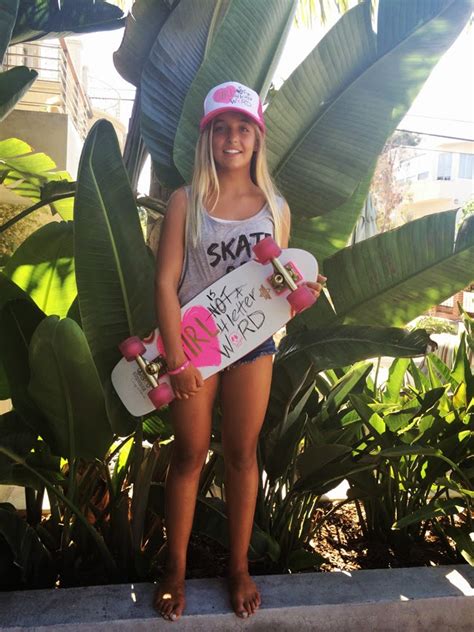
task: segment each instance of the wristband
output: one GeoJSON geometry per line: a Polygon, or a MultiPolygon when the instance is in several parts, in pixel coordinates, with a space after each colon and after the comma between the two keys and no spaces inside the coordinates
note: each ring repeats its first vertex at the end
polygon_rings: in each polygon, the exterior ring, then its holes
{"type": "Polygon", "coordinates": [[[175,375],[180,373],[187,369],[190,365],[191,364],[190,360],[186,360],[184,363],[175,369],[171,370],[168,370],[168,374],[171,375],[175,375]]]}

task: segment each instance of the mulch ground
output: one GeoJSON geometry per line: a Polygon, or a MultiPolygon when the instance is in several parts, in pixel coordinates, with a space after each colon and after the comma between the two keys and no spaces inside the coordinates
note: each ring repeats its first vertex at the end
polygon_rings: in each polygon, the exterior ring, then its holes
{"type": "MultiPolygon", "coordinates": [[[[319,568],[309,569],[313,572],[350,571],[361,569],[392,568],[418,566],[434,566],[466,562],[456,551],[453,543],[445,543],[435,534],[428,531],[422,541],[413,543],[408,547],[397,547],[383,542],[371,540],[364,536],[354,503],[348,503],[334,512],[320,527],[311,543],[313,549],[326,560],[319,568]]],[[[227,552],[214,542],[194,535],[191,539],[188,555],[188,578],[221,577],[226,575],[227,552]]],[[[283,572],[270,566],[267,562],[255,562],[250,565],[250,572],[255,575],[283,572]]],[[[316,523],[320,516],[315,515],[316,523]]],[[[162,569],[158,567],[158,576],[162,569]]]]}

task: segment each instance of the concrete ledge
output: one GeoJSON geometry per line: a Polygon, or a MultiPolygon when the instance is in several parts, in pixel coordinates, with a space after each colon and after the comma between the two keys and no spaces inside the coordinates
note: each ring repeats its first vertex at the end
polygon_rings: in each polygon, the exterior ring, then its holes
{"type": "Polygon", "coordinates": [[[123,585],[0,593],[0,629],[15,632],[21,630],[32,632],[121,632],[130,631],[137,632],[170,630],[170,626],[180,630],[202,632],[243,630],[281,632],[300,630],[319,632],[401,632],[428,632],[436,631],[471,632],[474,628],[474,569],[466,565],[430,568],[412,568],[385,570],[264,576],[256,578],[261,589],[263,604],[258,613],[249,620],[240,620],[229,610],[225,582],[218,579],[188,580],[187,585],[187,608],[185,616],[177,623],[167,622],[156,615],[151,607],[153,584],[123,585]]]}

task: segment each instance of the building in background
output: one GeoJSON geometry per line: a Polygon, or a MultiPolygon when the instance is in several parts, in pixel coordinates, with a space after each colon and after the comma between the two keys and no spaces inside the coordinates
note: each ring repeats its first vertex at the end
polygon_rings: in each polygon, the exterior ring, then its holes
{"type": "MultiPolygon", "coordinates": [[[[404,198],[394,212],[406,222],[434,213],[465,207],[474,200],[474,142],[467,140],[472,134],[472,128],[465,127],[465,140],[441,138],[430,136],[424,136],[420,144],[409,149],[400,162],[395,177],[404,187],[404,198]]],[[[427,311],[427,315],[457,321],[461,320],[459,305],[469,314],[474,315],[474,283],[449,299],[427,311]]]]}
{"type": "Polygon", "coordinates": [[[408,221],[430,214],[466,206],[474,197],[474,143],[470,141],[453,141],[449,142],[432,137],[425,137],[420,146],[415,147],[410,150],[410,155],[401,161],[395,177],[404,184],[406,193],[403,200],[395,211],[401,215],[408,221]]]}
{"type": "MultiPolygon", "coordinates": [[[[16,66],[24,65],[38,72],[38,77],[30,89],[17,104],[13,112],[2,122],[0,139],[15,137],[25,141],[37,151],[46,153],[54,160],[59,170],[67,170],[75,179],[84,140],[89,130],[97,119],[106,118],[112,122],[122,148],[125,140],[126,130],[124,125],[114,113],[102,108],[107,101],[107,95],[101,90],[100,100],[90,96],[88,70],[83,64],[83,42],[78,38],[62,38],[20,44],[9,47],[4,60],[5,69],[16,66]]],[[[109,101],[115,102],[121,97],[110,88],[109,101]]]]}

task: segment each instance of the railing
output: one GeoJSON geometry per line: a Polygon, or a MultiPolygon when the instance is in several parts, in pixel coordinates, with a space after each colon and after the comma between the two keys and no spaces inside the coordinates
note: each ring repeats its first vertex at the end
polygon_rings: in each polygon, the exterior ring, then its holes
{"type": "Polygon", "coordinates": [[[89,121],[92,117],[92,109],[90,101],[78,76],[65,40],[61,39],[59,41],[37,42],[15,45],[7,49],[4,65],[6,69],[16,66],[25,65],[38,72],[38,78],[17,105],[18,109],[64,113],[70,116],[75,127],[82,139],[86,137],[89,126],[89,121]]]}

